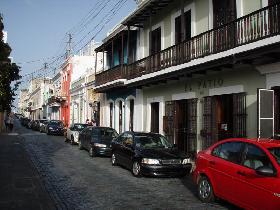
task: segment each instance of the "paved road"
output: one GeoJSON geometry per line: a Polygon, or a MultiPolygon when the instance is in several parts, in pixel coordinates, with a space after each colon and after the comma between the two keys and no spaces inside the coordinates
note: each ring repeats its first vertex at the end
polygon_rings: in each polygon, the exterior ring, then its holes
{"type": "Polygon", "coordinates": [[[111,166],[110,159],[101,157],[90,158],[87,151],[80,151],[77,146],[72,146],[64,141],[63,137],[57,136],[50,136],[22,128],[17,130],[33,163],[36,167],[48,192],[51,194],[52,198],[59,207],[59,209],[173,209],[186,209],[190,210],[194,209],[205,210],[209,210],[236,209],[236,207],[221,202],[209,205],[203,204],[198,200],[195,194],[195,188],[191,181],[190,176],[182,179],[176,178],[136,178],[132,176],[130,171],[117,166],[111,166]]]}

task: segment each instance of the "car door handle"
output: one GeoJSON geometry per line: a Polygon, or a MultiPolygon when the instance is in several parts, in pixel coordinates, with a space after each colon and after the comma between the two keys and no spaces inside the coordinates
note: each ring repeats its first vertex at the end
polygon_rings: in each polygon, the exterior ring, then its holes
{"type": "Polygon", "coordinates": [[[215,161],[209,161],[210,165],[215,165],[216,164],[215,161]]]}
{"type": "Polygon", "coordinates": [[[237,171],[237,174],[242,176],[246,176],[246,173],[242,171],[237,171]]]}

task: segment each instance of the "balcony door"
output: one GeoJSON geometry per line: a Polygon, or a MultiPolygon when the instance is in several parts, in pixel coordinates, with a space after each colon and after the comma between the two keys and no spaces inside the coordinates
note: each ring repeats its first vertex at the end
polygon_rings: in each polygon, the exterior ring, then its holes
{"type": "Polygon", "coordinates": [[[161,27],[160,27],[156,28],[156,29],[152,31],[151,36],[151,54],[153,54],[157,53],[161,51],[161,27]]]}
{"type": "Polygon", "coordinates": [[[159,53],[161,50],[161,27],[159,27],[157,28],[151,32],[151,36],[150,41],[151,39],[150,48],[151,46],[150,53],[150,63],[151,61],[150,66],[152,71],[157,70],[160,65],[160,53],[159,53]]]}
{"type": "Polygon", "coordinates": [[[213,24],[214,28],[218,27],[232,21],[236,19],[236,0],[213,0],[213,24]]]}
{"type": "Polygon", "coordinates": [[[176,18],[175,21],[175,44],[177,44],[185,40],[189,40],[191,37],[191,10],[184,12],[184,22],[185,20],[184,27],[184,34],[183,31],[181,20],[182,20],[181,15],[176,18]],[[185,35],[184,39],[183,36],[183,35],[185,35]]]}

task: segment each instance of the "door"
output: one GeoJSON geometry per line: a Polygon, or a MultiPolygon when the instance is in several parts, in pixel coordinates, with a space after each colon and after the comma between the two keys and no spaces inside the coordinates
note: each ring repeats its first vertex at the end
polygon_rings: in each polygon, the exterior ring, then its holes
{"type": "Polygon", "coordinates": [[[134,125],[133,120],[134,122],[134,101],[132,98],[129,102],[130,106],[129,105],[130,109],[129,122],[129,130],[132,131],[133,131],[134,125]]]}
{"type": "Polygon", "coordinates": [[[80,136],[79,141],[80,141],[82,146],[86,145],[85,144],[85,140],[86,134],[88,128],[84,129],[80,134],[80,136]]]}
{"type": "Polygon", "coordinates": [[[85,135],[85,142],[84,140],[85,144],[85,148],[87,148],[89,150],[91,146],[92,131],[92,128],[90,127],[88,128],[87,129],[85,135]]]}
{"type": "Polygon", "coordinates": [[[175,101],[166,101],[165,104],[165,115],[163,119],[163,130],[165,134],[166,137],[171,144],[174,144],[175,142],[175,128],[174,124],[175,116],[175,101]]]}
{"type": "Polygon", "coordinates": [[[176,18],[175,19],[175,44],[177,44],[185,40],[187,40],[191,39],[191,10],[184,12],[184,26],[182,24],[182,20],[181,15],[176,18]],[[183,28],[181,27],[183,26],[183,28]]]}
{"type": "Polygon", "coordinates": [[[238,94],[233,94],[205,97],[203,100],[203,128],[201,132],[203,139],[202,146],[204,149],[216,142],[227,138],[238,137],[246,137],[246,121],[247,117],[246,112],[246,93],[236,93],[238,94]]]}
{"type": "Polygon", "coordinates": [[[110,127],[113,128],[113,113],[114,115],[113,110],[113,103],[110,103],[110,127]]]}
{"type": "Polygon", "coordinates": [[[270,138],[274,136],[274,90],[260,89],[258,89],[258,135],[257,133],[258,138],[270,138]]]}
{"type": "Polygon", "coordinates": [[[155,69],[157,69],[160,65],[160,53],[159,53],[161,50],[161,27],[158,27],[158,28],[152,31],[151,36],[150,50],[151,60],[151,66],[152,70],[155,69]]]}
{"type": "Polygon", "coordinates": [[[255,145],[251,144],[246,144],[245,151],[244,159],[242,163],[242,167],[239,174],[238,173],[239,179],[238,187],[239,191],[238,196],[238,200],[242,203],[245,208],[256,209],[264,209],[269,210],[280,209],[279,197],[273,195],[280,192],[279,187],[279,177],[268,177],[257,175],[255,169],[262,166],[266,166],[270,168],[275,171],[276,170],[266,152],[259,147],[255,145]]]}
{"type": "Polygon", "coordinates": [[[122,133],[123,131],[123,102],[121,101],[119,101],[119,123],[118,121],[119,125],[119,133],[122,133]]]}
{"type": "Polygon", "coordinates": [[[197,99],[189,99],[187,100],[180,100],[175,102],[176,106],[175,119],[175,132],[176,130],[175,136],[176,142],[180,151],[194,155],[196,154],[197,146],[196,148],[197,142],[197,138],[196,133],[197,135],[196,129],[197,131],[197,99]]]}
{"type": "Polygon", "coordinates": [[[233,47],[234,46],[235,46],[234,40],[235,40],[233,36],[236,36],[235,31],[235,25],[233,24],[228,27],[220,27],[236,19],[236,0],[222,0],[224,1],[217,0],[213,0],[213,27],[214,29],[220,26],[219,30],[215,30],[214,33],[214,50],[218,52],[222,50],[228,49],[233,47]]]}
{"type": "Polygon", "coordinates": [[[158,133],[159,133],[159,102],[153,102],[155,103],[151,103],[151,132],[158,133]]]}
{"type": "Polygon", "coordinates": [[[134,147],[135,145],[133,135],[129,133],[127,133],[126,137],[123,142],[123,148],[121,149],[123,149],[122,153],[123,151],[123,155],[125,166],[129,169],[131,169],[133,163],[132,163],[134,155],[134,147]]]}
{"type": "Polygon", "coordinates": [[[272,88],[274,91],[274,134],[275,138],[279,139],[280,137],[280,87],[274,87],[272,88]]]}
{"type": "Polygon", "coordinates": [[[209,160],[209,170],[212,178],[213,186],[215,186],[216,194],[222,198],[226,199],[226,200],[234,202],[238,202],[238,196],[239,192],[238,183],[237,173],[240,169],[241,165],[241,160],[242,152],[244,148],[244,143],[240,142],[227,142],[220,145],[213,149],[211,160],[209,160]]]}
{"type": "Polygon", "coordinates": [[[213,27],[215,28],[225,24],[232,21],[236,19],[236,0],[222,0],[224,1],[217,0],[213,0],[213,27]]]}

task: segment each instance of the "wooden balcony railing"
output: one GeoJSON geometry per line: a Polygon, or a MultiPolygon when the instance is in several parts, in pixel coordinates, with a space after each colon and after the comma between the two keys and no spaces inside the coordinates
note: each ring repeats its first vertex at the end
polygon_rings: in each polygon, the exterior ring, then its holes
{"type": "Polygon", "coordinates": [[[116,80],[120,79],[124,79],[125,77],[126,65],[119,65],[112,68],[102,72],[96,75],[96,86],[99,86],[106,83],[116,80]]]}
{"type": "Polygon", "coordinates": [[[278,3],[261,9],[216,28],[203,33],[188,40],[175,45],[143,59],[137,61],[126,66],[122,69],[118,66],[96,75],[97,86],[115,80],[123,78],[124,79],[132,79],[150,73],[162,70],[168,67],[174,66],[188,62],[194,59],[221,52],[246,44],[275,35],[280,34],[280,3],[278,3]]]}

